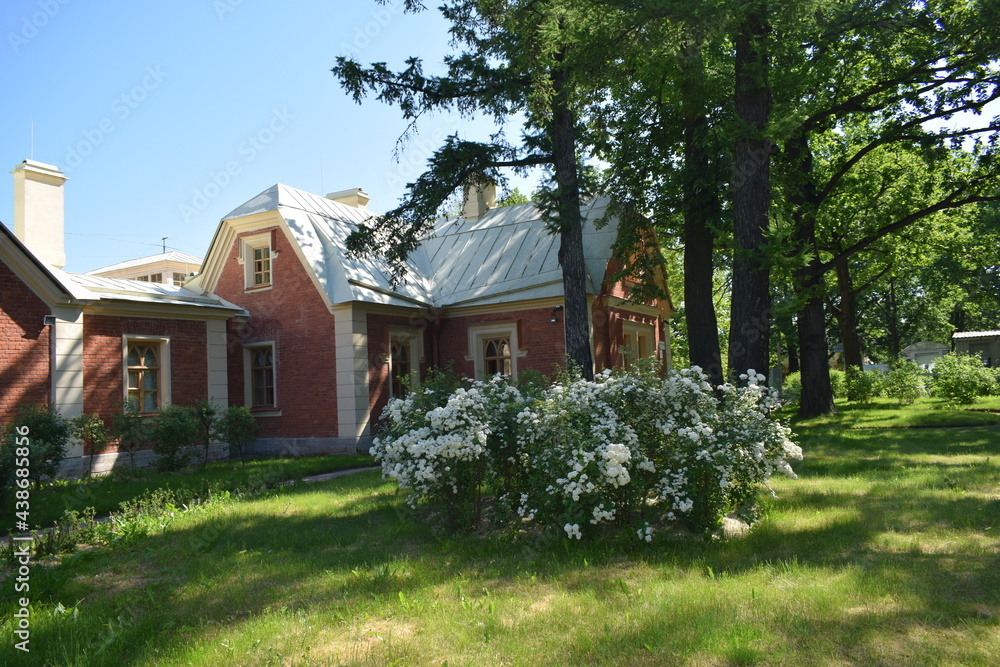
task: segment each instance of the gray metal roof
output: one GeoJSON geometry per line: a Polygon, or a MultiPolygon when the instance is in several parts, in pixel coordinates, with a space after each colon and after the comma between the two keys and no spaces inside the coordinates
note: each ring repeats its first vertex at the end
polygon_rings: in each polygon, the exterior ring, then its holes
{"type": "MultiPolygon", "coordinates": [[[[346,256],[345,247],[346,236],[373,215],[366,211],[278,183],[229,213],[222,221],[236,219],[267,211],[279,212],[309,265],[333,303],[360,301],[401,305],[455,306],[489,304],[562,295],[562,273],[558,261],[559,238],[548,231],[539,208],[531,203],[492,209],[476,220],[459,217],[439,220],[432,235],[410,256],[405,283],[392,287],[388,270],[378,261],[346,256]]],[[[584,207],[584,251],[589,291],[595,294],[603,280],[617,229],[615,220],[598,230],[596,224],[604,215],[608,200],[599,198],[584,207]]]]}
{"type": "Polygon", "coordinates": [[[202,294],[183,287],[169,284],[110,278],[85,274],[63,273],[63,279],[76,298],[87,300],[108,300],[192,306],[239,311],[243,309],[213,294],[202,294]]]}

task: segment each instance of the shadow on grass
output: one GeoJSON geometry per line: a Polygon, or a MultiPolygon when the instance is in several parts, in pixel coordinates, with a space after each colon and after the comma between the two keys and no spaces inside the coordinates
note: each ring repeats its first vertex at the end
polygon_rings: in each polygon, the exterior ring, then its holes
{"type": "MultiPolygon", "coordinates": [[[[81,603],[79,616],[53,614],[34,625],[31,638],[38,657],[56,664],[145,664],[186,643],[200,640],[276,609],[325,610],[338,619],[365,609],[381,615],[383,605],[420,590],[466,578],[507,582],[533,574],[546,581],[592,590],[600,594],[608,588],[608,569],[639,562],[666,570],[705,570],[737,578],[787,566],[851,572],[918,600],[920,612],[862,611],[834,619],[790,619],[786,632],[789,644],[808,642],[812,635],[824,635],[835,651],[832,660],[865,661],[850,651],[891,626],[900,637],[928,623],[944,628],[994,625],[1000,613],[1000,556],[967,546],[950,548],[942,541],[986,535],[1000,520],[1000,502],[962,493],[998,478],[995,465],[921,462],[920,456],[942,453],[988,455],[996,450],[996,433],[969,432],[949,443],[934,433],[840,436],[835,444],[824,445],[824,432],[814,430],[805,437],[818,452],[799,467],[802,478],[844,479],[875,472],[876,478],[858,492],[791,485],[771,506],[771,516],[745,539],[713,544],[696,538],[668,541],[652,549],[617,537],[569,545],[560,535],[542,533],[516,540],[473,535],[443,536],[428,527],[374,471],[315,485],[287,487],[270,498],[251,498],[183,526],[112,550],[93,550],[68,559],[63,567],[38,569],[32,580],[33,599],[51,606],[81,603]],[[908,482],[896,488],[885,479],[904,474],[908,482]],[[780,519],[778,514],[805,518],[801,521],[780,519]],[[887,544],[885,534],[891,533],[899,544],[887,544]]],[[[657,664],[668,656],[687,656],[709,640],[690,629],[690,623],[666,616],[642,621],[640,628],[584,637],[561,649],[577,664],[597,664],[602,656],[632,655],[636,664],[657,664]]],[[[733,664],[749,664],[759,659],[750,643],[729,639],[733,664]]],[[[719,614],[719,606],[706,604],[692,608],[690,614],[719,614]]],[[[14,607],[2,604],[5,618],[14,607]]]]}

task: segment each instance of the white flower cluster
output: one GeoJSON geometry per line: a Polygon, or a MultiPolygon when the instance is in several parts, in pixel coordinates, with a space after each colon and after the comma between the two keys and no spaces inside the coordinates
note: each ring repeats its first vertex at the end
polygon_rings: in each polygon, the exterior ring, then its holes
{"type": "Polygon", "coordinates": [[[795,477],[788,460],[801,459],[803,451],[791,441],[791,431],[771,418],[779,398],[763,384],[765,378],[751,369],[741,377],[742,385],[711,386],[699,367],[670,372],[664,379],[643,369],[600,373],[595,380],[563,380],[552,385],[539,397],[529,400],[500,376],[456,391],[441,406],[422,411],[413,397],[389,403],[385,415],[390,425],[390,436],[377,440],[372,452],[380,459],[385,476],[398,480],[414,499],[461,493],[472,485],[492,486],[517,522],[528,519],[562,526],[569,538],[582,539],[580,524],[632,525],[640,539],[651,542],[655,523],[684,519],[709,526],[721,519],[724,513],[756,498],[776,472],[795,477]],[[481,477],[460,483],[460,472],[477,469],[481,477]]]}

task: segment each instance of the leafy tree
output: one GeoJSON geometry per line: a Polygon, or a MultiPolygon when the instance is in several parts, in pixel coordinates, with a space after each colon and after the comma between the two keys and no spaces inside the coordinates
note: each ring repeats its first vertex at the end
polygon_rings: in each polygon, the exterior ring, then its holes
{"type": "Polygon", "coordinates": [[[804,300],[798,315],[803,381],[800,414],[811,415],[834,410],[829,386],[824,311],[825,275],[843,261],[937,213],[996,199],[994,151],[997,123],[970,122],[959,126],[941,124],[961,113],[975,113],[1000,96],[995,65],[998,37],[990,26],[997,15],[995,4],[950,0],[929,4],[887,1],[830,3],[806,49],[785,49],[774,71],[782,73],[775,85],[789,105],[782,108],[784,146],[781,159],[782,185],[794,234],[795,290],[804,300]],[[825,210],[835,211],[848,189],[845,182],[879,152],[905,146],[918,151],[930,171],[944,171],[939,190],[883,217],[879,223],[831,254],[823,255],[818,230],[825,210]],[[966,145],[968,163],[961,173],[948,167],[948,147],[966,145]],[[839,134],[850,138],[850,142],[835,142],[839,134]],[[830,155],[820,155],[818,150],[831,150],[830,155]]]}
{"type": "Polygon", "coordinates": [[[497,201],[497,207],[503,207],[525,203],[529,203],[531,199],[520,192],[518,188],[515,188],[507,193],[497,201]]]}
{"type": "Polygon", "coordinates": [[[678,310],[674,341],[679,357],[703,368],[714,385],[721,384],[725,374],[720,348],[720,328],[716,305],[715,281],[719,250],[732,236],[725,193],[732,174],[730,130],[732,88],[731,65],[727,55],[727,25],[725,2],[647,3],[621,8],[620,22],[634,25],[628,41],[617,48],[618,66],[605,83],[608,91],[589,111],[596,151],[609,165],[607,187],[615,196],[611,206],[626,224],[634,211],[645,211],[666,243],[676,238],[680,262],[672,262],[667,278],[683,277],[670,291],[678,310]]]}
{"type": "MultiPolygon", "coordinates": [[[[408,58],[404,71],[392,72],[383,62],[364,68],[353,60],[339,58],[333,72],[358,103],[371,92],[381,101],[398,107],[414,124],[423,113],[451,109],[469,117],[477,112],[491,117],[501,129],[487,142],[470,142],[451,135],[429,161],[428,170],[413,183],[398,207],[362,226],[348,238],[348,249],[356,254],[383,255],[396,276],[404,275],[406,259],[431,229],[442,204],[455,189],[488,182],[505,183],[503,168],[521,170],[544,164],[550,171],[549,186],[539,201],[553,232],[560,235],[559,261],[563,272],[567,356],[588,378],[593,375],[583,257],[581,198],[590,194],[594,183],[591,170],[581,167],[581,148],[588,144],[580,112],[607,62],[606,49],[595,48],[595,44],[612,45],[627,36],[630,26],[620,26],[600,5],[580,0],[549,0],[482,2],[453,0],[440,8],[452,25],[450,33],[460,52],[447,58],[445,76],[425,75],[420,58],[408,58]],[[527,120],[520,143],[508,141],[503,124],[519,113],[527,120]]],[[[645,264],[650,254],[619,252],[619,257],[644,259],[635,270],[647,274],[657,266],[645,264]]],[[[407,0],[407,11],[423,10],[421,3],[407,0]]],[[[641,234],[631,238],[637,246],[645,239],[641,234]]]]}
{"type": "Polygon", "coordinates": [[[241,464],[245,465],[245,447],[256,438],[260,430],[260,426],[251,410],[246,406],[230,406],[218,415],[215,430],[217,435],[220,440],[227,443],[239,453],[241,464]]]}
{"type": "Polygon", "coordinates": [[[154,465],[161,471],[175,471],[184,468],[190,460],[191,452],[187,449],[199,443],[201,426],[197,412],[190,406],[171,404],[162,408],[151,418],[149,426],[149,436],[153,444],[153,451],[158,455],[154,465]]]}

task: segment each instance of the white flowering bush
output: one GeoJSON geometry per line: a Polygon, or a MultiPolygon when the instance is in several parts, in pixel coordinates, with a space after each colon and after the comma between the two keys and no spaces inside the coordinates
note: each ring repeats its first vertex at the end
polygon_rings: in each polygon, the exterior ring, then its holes
{"type": "Polygon", "coordinates": [[[763,386],[763,377],[752,370],[741,377],[741,384],[713,388],[697,366],[660,377],[650,368],[637,363],[628,371],[605,371],[592,382],[565,374],[543,392],[522,392],[501,377],[459,388],[434,408],[418,396],[392,402],[386,411],[390,429],[372,448],[385,473],[410,491],[412,503],[420,499],[448,503],[447,508],[469,508],[464,515],[472,526],[479,520],[481,492],[493,493],[500,519],[519,526],[526,520],[559,528],[569,539],[581,539],[601,526],[627,529],[648,542],[659,528],[681,523],[700,531],[716,526],[728,512],[753,502],[776,472],[795,477],[788,460],[801,458],[801,449],[790,440],[790,431],[771,417],[779,403],[776,393],[763,386]]]}
{"type": "Polygon", "coordinates": [[[514,436],[509,430],[522,403],[526,400],[519,389],[500,375],[487,382],[475,381],[464,387],[453,375],[438,372],[402,399],[391,399],[382,416],[388,428],[374,441],[371,452],[382,465],[383,476],[394,479],[410,493],[409,501],[412,506],[424,498],[440,504],[453,528],[472,527],[478,523],[481,514],[483,487],[499,488],[508,476],[514,476],[518,461],[516,454],[506,441],[514,436]]]}

